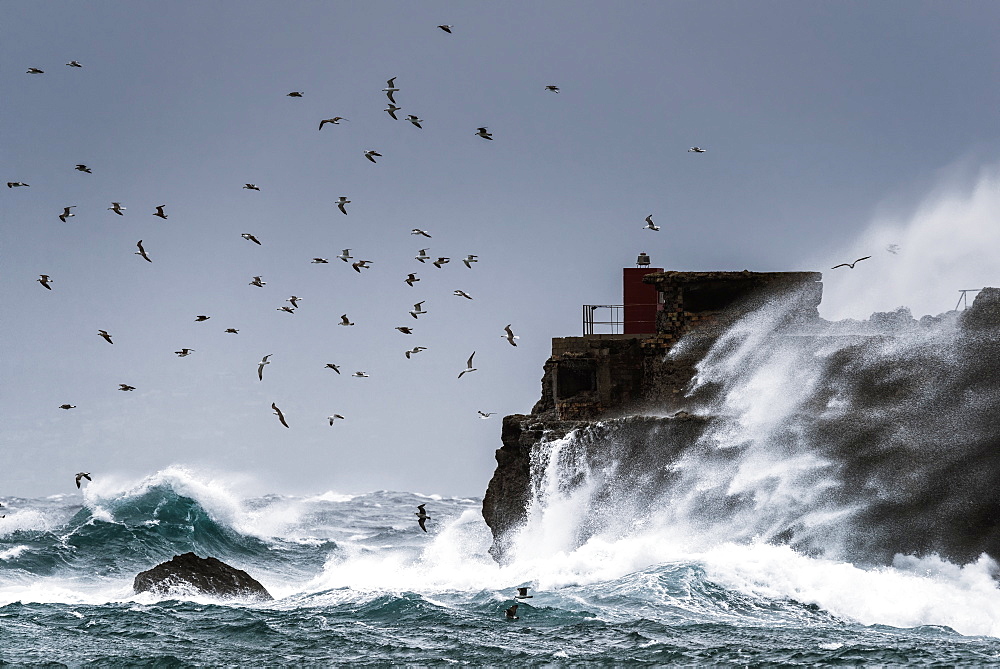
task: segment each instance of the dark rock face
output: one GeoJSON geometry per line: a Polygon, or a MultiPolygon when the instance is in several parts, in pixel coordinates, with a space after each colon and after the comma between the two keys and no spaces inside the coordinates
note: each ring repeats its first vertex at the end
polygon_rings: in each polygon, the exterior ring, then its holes
{"type": "Polygon", "coordinates": [[[167,594],[176,590],[195,590],[201,593],[218,597],[252,598],[262,600],[274,599],[261,584],[244,571],[232,567],[213,557],[201,558],[190,552],[175,556],[170,560],[138,574],[135,578],[133,587],[135,592],[152,592],[156,594],[167,594]]]}

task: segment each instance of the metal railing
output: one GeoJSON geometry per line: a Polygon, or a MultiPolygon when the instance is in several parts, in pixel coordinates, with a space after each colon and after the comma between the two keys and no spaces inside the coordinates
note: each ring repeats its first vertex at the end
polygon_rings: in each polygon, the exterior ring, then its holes
{"type": "Polygon", "coordinates": [[[624,305],[583,305],[582,312],[583,332],[584,336],[598,334],[621,334],[623,330],[624,320],[623,313],[624,305]],[[595,320],[595,312],[600,309],[610,310],[606,315],[603,312],[599,315],[608,319],[606,320],[595,320]],[[603,332],[595,332],[595,328],[607,330],[603,332]]]}

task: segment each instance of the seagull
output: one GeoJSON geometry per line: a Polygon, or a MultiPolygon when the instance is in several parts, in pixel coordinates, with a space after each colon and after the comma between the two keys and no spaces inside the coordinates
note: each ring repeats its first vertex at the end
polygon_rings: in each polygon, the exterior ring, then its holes
{"type": "Polygon", "coordinates": [[[285,312],[290,313],[294,313],[294,308],[286,306],[283,306],[276,309],[276,310],[285,312]]]}
{"type": "Polygon", "coordinates": [[[321,120],[319,126],[319,130],[322,130],[322,127],[327,123],[338,125],[341,120],[349,120],[343,117],[337,116],[335,117],[321,120]]]}
{"type": "Polygon", "coordinates": [[[261,280],[263,279],[259,276],[253,276],[251,281],[248,285],[259,287],[263,287],[267,283],[261,280]]]}
{"type": "Polygon", "coordinates": [[[40,69],[32,67],[30,67],[26,72],[26,73],[33,74],[39,74],[44,73],[44,71],[40,69]]]}
{"type": "Polygon", "coordinates": [[[337,365],[333,363],[326,363],[325,368],[331,369],[336,372],[336,373],[341,374],[340,367],[337,365]]]}
{"type": "Polygon", "coordinates": [[[287,301],[292,304],[293,308],[298,308],[298,304],[297,302],[303,298],[301,298],[293,295],[289,297],[286,301],[287,301]]]}
{"type": "Polygon", "coordinates": [[[408,115],[406,120],[407,120],[412,124],[418,128],[422,128],[421,124],[423,120],[414,115],[408,115]]]}
{"type": "Polygon", "coordinates": [[[93,172],[91,170],[87,165],[83,164],[76,164],[75,166],[75,170],[90,174],[93,172]]]}
{"type": "Polygon", "coordinates": [[[478,256],[470,254],[465,258],[461,261],[466,265],[466,267],[471,269],[473,263],[478,262],[478,256]]]}
{"type": "Polygon", "coordinates": [[[248,241],[250,241],[258,245],[261,245],[261,243],[253,234],[249,233],[241,233],[241,237],[248,241]]]}
{"type": "Polygon", "coordinates": [[[74,409],[72,408],[77,408],[76,405],[67,404],[64,404],[57,407],[64,410],[74,409]]]}
{"type": "Polygon", "coordinates": [[[515,339],[519,339],[519,336],[513,334],[510,323],[504,329],[506,334],[502,335],[511,345],[516,347],[517,345],[514,341],[515,339]]]}
{"type": "Polygon", "coordinates": [[[395,113],[397,111],[401,110],[402,108],[390,103],[385,110],[394,120],[399,120],[395,113]]]}
{"type": "Polygon", "coordinates": [[[292,91],[285,96],[289,97],[293,97],[298,98],[303,97],[303,92],[299,91],[292,91]]]}
{"type": "Polygon", "coordinates": [[[165,220],[169,217],[164,213],[164,209],[166,205],[161,205],[156,207],[155,206],[156,212],[151,215],[157,216],[165,220]]]}
{"type": "Polygon", "coordinates": [[[351,326],[355,325],[355,323],[350,321],[345,313],[341,317],[341,322],[337,324],[339,325],[346,326],[351,326]]]}
{"type": "Polygon", "coordinates": [[[427,249],[421,249],[415,259],[423,263],[431,257],[427,253],[427,249]]]}
{"type": "Polygon", "coordinates": [[[486,127],[479,127],[477,130],[476,135],[484,139],[491,140],[493,139],[492,134],[488,132],[486,127]]]}
{"type": "Polygon", "coordinates": [[[514,597],[517,599],[522,599],[533,598],[533,596],[527,594],[528,590],[529,590],[529,586],[522,587],[517,587],[517,595],[514,597]]]}
{"type": "Polygon", "coordinates": [[[91,477],[89,472],[80,472],[75,475],[75,480],[77,488],[81,488],[81,479],[85,479],[89,481],[92,481],[91,477]]]}
{"type": "Polygon", "coordinates": [[[413,310],[409,312],[414,319],[418,319],[419,315],[428,313],[422,309],[422,305],[426,301],[422,301],[415,304],[413,310]]]}
{"type": "Polygon", "coordinates": [[[432,264],[438,268],[440,268],[445,264],[449,263],[451,258],[445,257],[440,257],[436,260],[432,264]]]}
{"type": "Polygon", "coordinates": [[[313,264],[328,264],[328,260],[324,258],[316,257],[314,257],[311,262],[313,264]]]}
{"type": "Polygon", "coordinates": [[[258,191],[261,189],[254,184],[250,183],[246,183],[243,187],[243,189],[253,190],[258,191]]]}
{"type": "Polygon", "coordinates": [[[287,428],[289,427],[280,409],[276,405],[273,401],[271,406],[274,411],[274,413],[278,418],[282,425],[287,428]]]}
{"type": "Polygon", "coordinates": [[[453,25],[446,24],[442,24],[437,26],[439,28],[445,32],[451,34],[452,32],[451,27],[452,29],[453,25]]]}
{"type": "Polygon", "coordinates": [[[66,63],[67,66],[79,68],[83,67],[78,61],[74,60],[70,61],[70,62],[66,63]]]}
{"type": "Polygon", "coordinates": [[[495,415],[496,412],[489,412],[477,411],[481,419],[485,420],[489,418],[490,416],[495,415]]]}
{"type": "Polygon", "coordinates": [[[688,152],[701,153],[703,153],[707,151],[697,146],[688,149],[688,152]]]}
{"type": "Polygon", "coordinates": [[[375,157],[382,157],[382,154],[374,150],[364,150],[364,154],[367,159],[374,163],[376,163],[375,157]]]}
{"type": "Polygon", "coordinates": [[[30,184],[28,184],[24,182],[7,182],[7,187],[9,188],[20,187],[30,187],[30,184]]]}
{"type": "Polygon", "coordinates": [[[546,87],[545,85],[545,90],[553,92],[558,94],[560,91],[559,87],[554,85],[547,85],[546,87]]]}
{"type": "Polygon", "coordinates": [[[227,333],[238,334],[239,331],[237,329],[233,328],[228,328],[223,332],[227,333]]]}
{"type": "Polygon", "coordinates": [[[69,206],[64,208],[64,212],[58,217],[62,222],[66,222],[66,218],[75,216],[76,215],[69,210],[77,206],[69,206]]]}
{"type": "Polygon", "coordinates": [[[411,230],[411,235],[421,235],[428,238],[431,238],[431,235],[426,231],[421,229],[415,228],[411,230]]]}
{"type": "Polygon", "coordinates": [[[119,390],[122,391],[134,391],[136,388],[133,386],[126,384],[119,384],[119,390]]]}
{"type": "Polygon", "coordinates": [[[121,204],[117,202],[112,202],[112,206],[107,209],[112,211],[118,215],[123,216],[122,210],[123,212],[126,208],[121,206],[121,204]]]}
{"type": "Polygon", "coordinates": [[[189,355],[193,352],[194,352],[194,349],[184,348],[183,347],[180,351],[176,351],[175,354],[179,357],[185,357],[189,355]]]}
{"type": "Polygon", "coordinates": [[[351,376],[359,378],[368,378],[369,376],[366,372],[362,371],[357,371],[351,376]]]}
{"type": "Polygon", "coordinates": [[[477,369],[473,368],[472,363],[473,365],[473,358],[475,354],[475,350],[470,357],[467,362],[467,368],[461,372],[458,376],[459,379],[466,373],[477,371],[477,369]]]}
{"type": "Polygon", "coordinates": [[[465,292],[461,290],[455,290],[452,295],[464,297],[465,298],[471,300],[473,299],[470,295],[465,292]]]}
{"type": "Polygon", "coordinates": [[[264,367],[269,364],[268,358],[274,354],[266,354],[262,359],[258,366],[258,376],[260,381],[262,381],[262,375],[264,367]]]}
{"type": "Polygon", "coordinates": [[[98,335],[106,340],[108,343],[113,345],[113,342],[109,333],[105,330],[101,329],[102,330],[98,330],[98,335]]]}
{"type": "Polygon", "coordinates": [[[49,275],[41,274],[39,279],[36,280],[44,287],[49,290],[52,290],[51,286],[49,285],[51,282],[49,275]]]}
{"type": "Polygon", "coordinates": [[[395,104],[394,93],[399,91],[401,89],[395,88],[394,81],[396,77],[387,80],[387,88],[381,90],[386,93],[390,103],[395,104]]]}
{"type": "Polygon", "coordinates": [[[374,261],[366,260],[361,260],[351,264],[354,270],[360,274],[362,269],[366,269],[370,268],[368,264],[374,261]]]}
{"type": "Polygon", "coordinates": [[[345,205],[352,202],[344,196],[340,196],[336,204],[343,214],[347,215],[345,205]]]}
{"type": "Polygon", "coordinates": [[[338,414],[334,414],[332,415],[327,417],[329,422],[329,426],[333,426],[336,419],[341,419],[341,420],[345,419],[343,415],[338,414]]]}
{"type": "Polygon", "coordinates": [[[516,615],[519,604],[514,604],[505,610],[506,618],[509,620],[519,620],[518,616],[516,615]]]}
{"type": "Polygon", "coordinates": [[[148,262],[152,262],[146,253],[144,249],[142,244],[142,240],[137,241],[137,247],[140,251],[134,252],[135,255],[139,255],[148,262]]]}
{"type": "Polygon", "coordinates": [[[398,326],[394,328],[407,336],[413,333],[413,329],[410,327],[402,326],[398,326]]]}
{"type": "Polygon", "coordinates": [[[430,519],[425,510],[425,504],[421,504],[417,506],[418,510],[415,514],[418,518],[418,523],[421,529],[425,532],[427,532],[425,524],[426,520],[430,519]]]}
{"type": "Polygon", "coordinates": [[[341,255],[336,257],[342,260],[342,261],[347,262],[354,258],[350,254],[351,249],[343,249],[341,255]]]}
{"type": "Polygon", "coordinates": [[[850,263],[842,263],[835,266],[832,269],[845,266],[849,267],[850,269],[854,269],[855,265],[859,262],[863,260],[871,258],[871,256],[865,256],[854,261],[850,263]]]}
{"type": "Polygon", "coordinates": [[[893,243],[886,246],[886,251],[895,255],[899,252],[900,248],[901,247],[897,244],[893,243]]]}
{"type": "Polygon", "coordinates": [[[654,224],[652,218],[651,214],[645,218],[647,225],[643,229],[648,229],[654,231],[659,231],[660,227],[654,224]]]}
{"type": "Polygon", "coordinates": [[[209,317],[211,316],[203,315],[200,315],[196,316],[196,322],[203,322],[211,318],[209,317]]]}
{"type": "Polygon", "coordinates": [[[417,346],[412,349],[404,352],[407,359],[411,359],[411,355],[416,354],[422,351],[428,349],[425,347],[417,346]]]}
{"type": "Polygon", "coordinates": [[[420,281],[420,279],[416,277],[415,273],[409,273],[405,281],[408,285],[412,287],[414,283],[420,281]]]}

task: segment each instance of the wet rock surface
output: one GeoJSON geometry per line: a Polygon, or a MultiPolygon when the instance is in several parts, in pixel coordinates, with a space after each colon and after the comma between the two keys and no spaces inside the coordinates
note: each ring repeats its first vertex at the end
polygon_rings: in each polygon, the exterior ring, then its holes
{"type": "Polygon", "coordinates": [[[261,600],[274,599],[260,583],[244,571],[233,567],[213,557],[202,558],[190,552],[175,556],[170,560],[138,574],[135,578],[133,588],[136,593],[149,592],[160,594],[180,593],[193,591],[217,597],[232,598],[251,598],[261,600]]]}

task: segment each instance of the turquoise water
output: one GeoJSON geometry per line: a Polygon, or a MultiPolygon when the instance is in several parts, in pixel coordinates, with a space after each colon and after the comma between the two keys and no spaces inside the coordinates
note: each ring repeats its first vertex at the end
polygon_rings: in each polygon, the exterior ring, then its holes
{"type": "Polygon", "coordinates": [[[1000,662],[1000,594],[992,577],[996,566],[988,557],[964,568],[931,558],[873,570],[799,554],[788,547],[759,544],[675,545],[658,530],[594,539],[574,549],[547,549],[545,535],[525,535],[523,555],[502,568],[488,558],[489,532],[480,518],[480,500],[392,492],[241,499],[224,486],[182,469],[171,469],[117,489],[96,482],[82,495],[34,499],[2,499],[8,516],[0,521],[0,661],[5,665],[53,665],[390,664],[649,664],[984,664],[1000,662]],[[130,592],[135,573],[188,550],[217,557],[254,575],[277,599],[265,604],[186,596],[158,597],[130,592]],[[531,586],[533,597],[520,603],[517,621],[504,615],[519,585],[531,586]],[[424,502],[431,517],[426,535],[416,525],[415,506],[424,502]]]}

